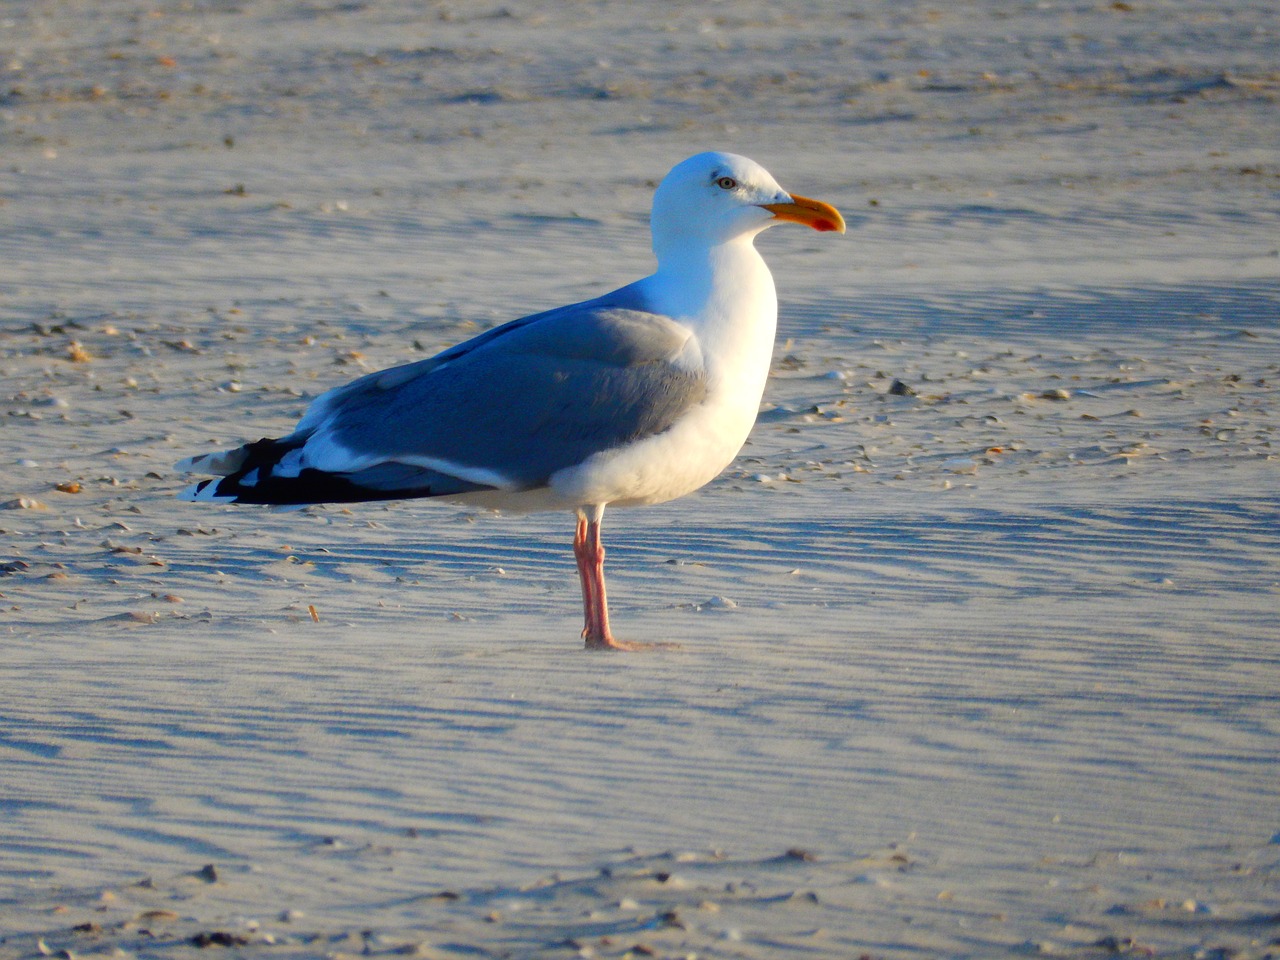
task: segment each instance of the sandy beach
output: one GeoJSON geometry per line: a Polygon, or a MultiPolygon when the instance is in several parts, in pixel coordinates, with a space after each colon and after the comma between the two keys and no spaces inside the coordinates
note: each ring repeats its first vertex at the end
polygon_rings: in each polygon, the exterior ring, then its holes
{"type": "Polygon", "coordinates": [[[1280,156],[1280,22],[1268,3],[825,4],[727,4],[523,3],[0,2],[0,958],[270,956],[853,958],[1142,956],[1255,960],[1280,956],[1280,156]],[[602,293],[651,271],[647,214],[655,183],[678,160],[703,149],[734,150],[764,163],[786,188],[836,204],[850,223],[844,238],[779,228],[758,241],[780,292],[779,343],[757,428],[733,467],[690,498],[607,517],[611,609],[620,636],[680,644],[639,656],[584,653],[570,514],[500,515],[422,501],[280,511],[178,502],[177,459],[288,431],[312,397],[362,373],[424,357],[508,319],[602,293]]]}

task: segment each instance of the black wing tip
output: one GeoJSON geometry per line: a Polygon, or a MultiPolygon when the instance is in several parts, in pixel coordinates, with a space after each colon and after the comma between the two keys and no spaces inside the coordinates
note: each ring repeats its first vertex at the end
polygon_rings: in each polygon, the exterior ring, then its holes
{"type": "Polygon", "coordinates": [[[363,486],[344,476],[305,468],[297,477],[262,476],[250,485],[242,482],[248,470],[231,476],[201,481],[192,487],[189,499],[216,502],[298,507],[329,503],[349,503],[430,497],[440,495],[429,487],[378,489],[363,486]]]}

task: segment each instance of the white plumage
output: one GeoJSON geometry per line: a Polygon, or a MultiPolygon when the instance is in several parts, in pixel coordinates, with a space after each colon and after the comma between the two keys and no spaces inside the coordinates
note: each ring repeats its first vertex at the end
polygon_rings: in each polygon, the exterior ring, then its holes
{"type": "Polygon", "coordinates": [[[759,232],[783,220],[843,232],[844,222],[834,207],[785,192],[758,163],[732,154],[704,152],[674,167],[655,192],[651,225],[658,268],[652,275],[602,297],[513,321],[423,361],[366,376],[319,396],[290,435],[182,461],[178,469],[221,477],[194,484],[181,495],[189,500],[297,505],[430,496],[512,510],[572,509],[578,517],[574,546],[583,592],[586,645],[590,648],[634,648],[612,636],[605,597],[600,523],[605,507],[658,503],[687,494],[711,480],[734,459],[751,430],[764,389],[775,335],[777,305],[772,276],[753,244],[759,232]]]}

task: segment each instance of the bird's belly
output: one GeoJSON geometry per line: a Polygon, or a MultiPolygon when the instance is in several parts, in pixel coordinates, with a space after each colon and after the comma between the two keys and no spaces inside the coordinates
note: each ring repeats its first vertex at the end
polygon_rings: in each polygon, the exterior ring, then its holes
{"type": "Polygon", "coordinates": [[[620,448],[599,452],[580,464],[557,472],[550,479],[550,487],[556,495],[577,505],[608,504],[622,506],[660,503],[688,494],[715,478],[737,455],[752,428],[758,408],[758,400],[749,404],[705,403],[690,411],[668,430],[620,448]]]}

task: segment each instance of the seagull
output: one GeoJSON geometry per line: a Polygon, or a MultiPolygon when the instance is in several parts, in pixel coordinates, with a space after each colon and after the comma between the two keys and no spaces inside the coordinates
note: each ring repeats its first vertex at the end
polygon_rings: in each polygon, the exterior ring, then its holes
{"type": "Polygon", "coordinates": [[[764,168],[747,157],[706,151],[677,164],[662,181],[654,194],[650,229],[658,267],[652,275],[593,299],[513,320],[423,360],[366,375],[316,397],[290,434],[182,460],[176,469],[209,476],[179,494],[188,501],[295,506],[429,497],[515,512],[567,510],[577,515],[573,547],[582,592],[585,648],[625,650],[656,646],[614,638],[607,609],[601,527],[605,507],[655,504],[681,497],[707,484],[735,459],[754,424],[770,367],[778,306],[772,276],[753,241],[763,230],[786,221],[843,234],[846,224],[834,206],[784,191],[764,168]]]}

